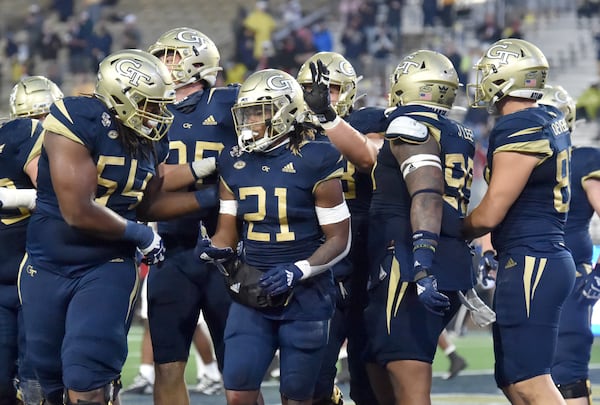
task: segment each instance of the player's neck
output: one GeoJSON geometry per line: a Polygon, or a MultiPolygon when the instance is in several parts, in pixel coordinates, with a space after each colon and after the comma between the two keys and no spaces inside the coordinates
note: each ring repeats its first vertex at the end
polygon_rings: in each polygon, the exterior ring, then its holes
{"type": "Polygon", "coordinates": [[[535,100],[520,98],[512,97],[508,97],[504,100],[501,100],[497,105],[500,115],[506,115],[525,109],[534,107],[538,106],[535,100]]]}

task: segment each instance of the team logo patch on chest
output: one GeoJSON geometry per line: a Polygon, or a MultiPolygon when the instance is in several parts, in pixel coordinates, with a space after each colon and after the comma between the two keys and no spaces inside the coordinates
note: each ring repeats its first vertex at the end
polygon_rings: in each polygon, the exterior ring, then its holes
{"type": "Polygon", "coordinates": [[[246,165],[246,163],[244,161],[238,160],[233,165],[234,168],[239,170],[244,168],[246,165]]]}

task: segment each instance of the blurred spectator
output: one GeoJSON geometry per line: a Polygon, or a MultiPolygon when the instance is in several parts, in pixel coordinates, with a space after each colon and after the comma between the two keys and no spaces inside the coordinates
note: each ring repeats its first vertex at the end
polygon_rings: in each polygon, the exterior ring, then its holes
{"type": "Polygon", "coordinates": [[[232,31],[234,35],[235,48],[235,52],[234,59],[240,60],[239,53],[238,53],[243,45],[241,44],[246,41],[245,32],[248,30],[243,26],[243,22],[247,16],[248,12],[245,6],[240,4],[237,9],[236,14],[231,23],[232,31]]]}
{"type": "Polygon", "coordinates": [[[42,36],[42,31],[44,23],[44,17],[38,4],[31,4],[28,9],[28,14],[25,19],[24,29],[26,30],[28,37],[28,44],[30,53],[32,57],[39,54],[41,50],[42,36]]]}
{"type": "Polygon", "coordinates": [[[261,58],[265,42],[270,41],[272,33],[276,29],[277,25],[275,20],[271,14],[267,10],[268,2],[263,0],[256,1],[255,7],[248,15],[244,21],[243,25],[254,33],[254,38],[255,42],[254,49],[254,56],[257,60],[261,58]]]}
{"type": "Polygon", "coordinates": [[[495,15],[491,13],[485,14],[484,22],[476,28],[476,37],[480,42],[490,44],[494,43],[502,38],[502,30],[498,24],[497,24],[495,15]]]}
{"type": "Polygon", "coordinates": [[[340,22],[344,27],[349,23],[350,19],[353,15],[357,15],[359,12],[359,8],[362,3],[362,0],[340,0],[338,11],[341,18],[340,22]]]}
{"type": "Polygon", "coordinates": [[[362,21],[360,15],[353,15],[350,19],[348,25],[344,27],[341,37],[341,43],[344,48],[344,55],[354,68],[357,74],[357,75],[364,74],[362,58],[367,52],[367,45],[368,45],[366,33],[362,30],[361,25],[362,21]]]}
{"type": "Polygon", "coordinates": [[[521,29],[521,19],[519,18],[514,18],[509,26],[508,26],[503,30],[502,37],[505,38],[512,38],[523,39],[524,35],[521,29]]]}
{"type": "Polygon", "coordinates": [[[442,25],[446,28],[453,28],[456,16],[455,9],[455,0],[441,0],[441,7],[439,11],[439,14],[442,25]]]}
{"type": "Polygon", "coordinates": [[[391,33],[384,22],[380,22],[375,29],[370,47],[370,52],[373,58],[372,61],[372,77],[380,85],[379,94],[384,95],[388,93],[388,81],[390,74],[388,70],[390,63],[390,58],[394,50],[394,44],[391,37],[391,33]]]}
{"type": "Polygon", "coordinates": [[[82,76],[91,72],[91,55],[89,51],[89,47],[93,31],[93,25],[86,11],[80,13],[79,18],[72,18],[67,37],[66,42],[69,52],[69,63],[70,73],[74,74],[78,79],[82,79],[82,76]]]}
{"type": "Polygon", "coordinates": [[[284,25],[290,27],[296,28],[297,24],[302,18],[302,8],[299,0],[289,0],[281,4],[281,14],[284,25]]]}
{"type": "Polygon", "coordinates": [[[580,95],[577,101],[576,115],[577,119],[583,119],[591,121],[599,119],[600,105],[600,83],[593,83],[580,95]]]}
{"type": "Polygon", "coordinates": [[[141,45],[142,41],[142,36],[141,31],[137,23],[137,19],[136,15],[132,14],[128,14],[124,17],[123,22],[124,24],[121,37],[121,49],[139,49],[141,45]]]}
{"type": "Polygon", "coordinates": [[[85,9],[89,16],[90,20],[94,26],[101,20],[102,16],[104,3],[103,0],[85,0],[84,5],[85,9]]]}
{"type": "Polygon", "coordinates": [[[57,12],[60,22],[66,22],[73,16],[74,12],[74,0],[52,0],[52,8],[57,12]]]}
{"type": "Polygon", "coordinates": [[[387,21],[391,31],[392,35],[392,39],[396,44],[396,48],[400,51],[400,42],[402,35],[402,13],[404,5],[404,0],[388,0],[387,21]]]}
{"type": "Polygon", "coordinates": [[[92,59],[92,63],[93,71],[96,71],[99,64],[103,59],[111,53],[113,40],[112,36],[106,25],[105,21],[102,19],[95,25],[90,44],[92,59]]]}
{"type": "Polygon", "coordinates": [[[422,0],[423,24],[425,28],[433,28],[435,25],[438,12],[438,4],[437,0],[422,0]]]}
{"type": "Polygon", "coordinates": [[[242,36],[238,38],[236,51],[236,55],[235,59],[239,62],[243,64],[248,70],[255,70],[257,65],[257,59],[254,58],[254,49],[255,43],[254,34],[250,29],[244,28],[242,32],[242,36]]]}
{"type": "Polygon", "coordinates": [[[61,87],[63,80],[62,71],[59,65],[59,52],[63,46],[62,41],[57,31],[56,24],[51,20],[46,20],[43,25],[40,55],[42,62],[42,67],[41,71],[45,72],[44,76],[51,80],[60,87],[61,87]]]}
{"type": "Polygon", "coordinates": [[[317,21],[312,28],[312,35],[314,47],[316,52],[333,51],[333,47],[334,43],[333,35],[326,24],[322,21],[317,21]]]}

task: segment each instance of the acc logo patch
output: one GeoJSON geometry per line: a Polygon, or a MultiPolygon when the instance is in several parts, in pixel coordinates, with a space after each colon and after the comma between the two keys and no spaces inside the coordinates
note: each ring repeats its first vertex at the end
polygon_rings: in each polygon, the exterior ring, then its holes
{"type": "Polygon", "coordinates": [[[239,160],[235,162],[233,166],[234,168],[239,170],[244,168],[246,165],[245,161],[239,160]]]}

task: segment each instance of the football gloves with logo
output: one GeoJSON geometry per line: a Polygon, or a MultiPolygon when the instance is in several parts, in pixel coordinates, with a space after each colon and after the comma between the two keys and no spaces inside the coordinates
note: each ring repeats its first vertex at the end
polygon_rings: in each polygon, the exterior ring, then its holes
{"type": "Polygon", "coordinates": [[[196,245],[194,251],[195,256],[201,260],[205,261],[223,263],[235,257],[236,253],[231,247],[218,248],[214,246],[201,220],[200,225],[200,229],[196,245]]]}
{"type": "Polygon", "coordinates": [[[321,60],[317,60],[317,63],[311,62],[310,67],[312,78],[312,85],[310,89],[304,88],[304,99],[309,108],[313,111],[321,124],[332,122],[337,118],[337,114],[331,104],[330,100],[329,85],[330,87],[329,71],[325,65],[321,60]]]}
{"type": "Polygon", "coordinates": [[[123,239],[136,243],[137,247],[144,257],[143,257],[142,262],[149,265],[154,265],[164,260],[165,248],[162,239],[159,234],[150,227],[146,225],[132,221],[127,221],[127,222],[123,239]]]}
{"type": "Polygon", "coordinates": [[[269,296],[274,296],[288,292],[294,288],[294,287],[302,277],[303,273],[299,267],[292,263],[288,264],[284,264],[278,265],[266,272],[260,279],[260,286],[269,296]]]}
{"type": "Polygon", "coordinates": [[[429,275],[424,267],[417,270],[417,274],[423,275],[423,277],[416,280],[416,287],[419,301],[424,305],[427,310],[437,315],[443,316],[445,311],[447,311],[450,307],[450,301],[448,297],[438,291],[437,281],[434,275],[429,275]]]}
{"type": "Polygon", "coordinates": [[[486,250],[482,255],[479,261],[478,271],[477,276],[477,280],[480,286],[485,290],[487,290],[495,287],[495,283],[496,273],[498,269],[498,261],[496,260],[495,253],[491,250],[486,250]]]}
{"type": "Polygon", "coordinates": [[[584,298],[589,300],[595,303],[600,297],[600,265],[596,264],[594,268],[589,274],[585,276],[584,282],[581,293],[584,298]]]}

